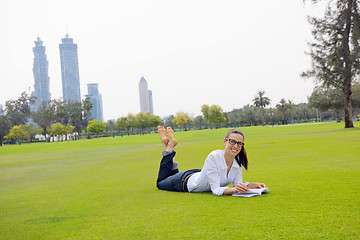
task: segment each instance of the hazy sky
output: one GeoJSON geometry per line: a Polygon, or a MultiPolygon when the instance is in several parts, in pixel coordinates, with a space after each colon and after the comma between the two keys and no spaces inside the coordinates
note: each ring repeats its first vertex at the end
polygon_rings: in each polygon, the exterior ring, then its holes
{"type": "Polygon", "coordinates": [[[314,87],[313,81],[300,78],[298,74],[310,68],[310,57],[303,53],[308,50],[307,41],[312,39],[310,26],[306,15],[324,12],[320,7],[316,11],[310,4],[304,5],[302,0],[260,0],[256,1],[228,0],[136,0],[127,1],[115,0],[90,1],[86,0],[64,0],[60,1],[46,0],[0,0],[0,104],[4,105],[6,100],[17,99],[23,91],[33,91],[34,80],[32,71],[34,42],[38,36],[43,40],[49,64],[50,88],[52,99],[62,97],[62,93],[59,44],[67,32],[78,46],[81,94],[83,99],[87,91],[87,83],[98,83],[103,102],[104,120],[116,119],[129,113],[137,114],[140,110],[138,83],[143,75],[147,81],[149,88],[153,92],[154,114],[164,117],[179,112],[185,112],[194,116],[201,114],[201,106],[216,104],[228,111],[251,103],[258,90],[264,90],[274,106],[283,98],[291,100],[297,103],[306,102],[314,87]]]}

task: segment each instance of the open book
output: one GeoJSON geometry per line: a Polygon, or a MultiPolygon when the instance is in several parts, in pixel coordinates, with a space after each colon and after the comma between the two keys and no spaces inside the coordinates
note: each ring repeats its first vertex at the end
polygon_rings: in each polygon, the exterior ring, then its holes
{"type": "Polygon", "coordinates": [[[251,197],[261,195],[263,193],[270,191],[268,188],[264,188],[260,189],[251,189],[246,193],[237,193],[232,195],[232,196],[241,197],[251,197]]]}

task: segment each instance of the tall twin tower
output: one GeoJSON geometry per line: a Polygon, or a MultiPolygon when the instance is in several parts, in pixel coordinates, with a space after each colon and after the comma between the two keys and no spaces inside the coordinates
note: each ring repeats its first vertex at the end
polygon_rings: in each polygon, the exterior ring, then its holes
{"type": "Polygon", "coordinates": [[[66,38],[62,38],[62,42],[63,43],[59,44],[61,64],[62,83],[63,95],[63,101],[74,101],[81,102],[79,71],[78,63],[77,44],[73,44],[73,39],[68,37],[70,36],[67,33],[65,37],[66,38]]]}
{"type": "Polygon", "coordinates": [[[35,46],[33,49],[34,56],[33,71],[34,79],[35,83],[34,86],[34,90],[31,95],[32,96],[36,97],[35,103],[31,106],[32,110],[37,110],[40,106],[43,101],[47,103],[47,102],[51,100],[50,91],[50,79],[48,73],[48,64],[47,57],[45,53],[45,46],[43,46],[43,41],[38,37],[35,42],[35,46]]]}
{"type": "MultiPolygon", "coordinates": [[[[74,43],[72,37],[71,39],[67,33],[64,39],[62,37],[62,42],[59,46],[60,53],[61,67],[62,82],[63,98],[64,102],[81,102],[78,56],[77,48],[77,44],[74,43]]],[[[34,86],[34,90],[31,96],[36,96],[36,101],[31,107],[33,111],[37,111],[39,108],[42,102],[48,103],[51,99],[50,90],[50,80],[48,72],[48,64],[47,57],[45,53],[45,46],[43,46],[43,41],[38,37],[33,48],[34,57],[33,72],[35,82],[34,86]]],[[[93,105],[92,113],[92,117],[97,120],[103,120],[102,107],[102,101],[101,94],[98,93],[97,84],[88,84],[89,91],[92,92],[85,96],[90,98],[93,105]],[[93,89],[96,88],[96,91],[93,89]]]]}

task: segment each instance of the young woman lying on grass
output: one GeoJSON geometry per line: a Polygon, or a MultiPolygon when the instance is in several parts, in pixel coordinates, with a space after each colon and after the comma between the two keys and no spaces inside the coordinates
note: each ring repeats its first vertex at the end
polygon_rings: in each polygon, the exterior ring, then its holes
{"type": "Polygon", "coordinates": [[[157,186],[160,190],[164,190],[182,192],[207,192],[211,191],[214,195],[229,195],[237,193],[245,193],[254,188],[264,188],[267,186],[263,183],[242,183],[242,166],[247,170],[248,161],[244,145],[244,136],[242,132],[236,129],[230,130],[226,135],[224,141],[224,150],[215,150],[210,153],[206,159],[202,170],[200,169],[195,169],[179,172],[177,164],[174,160],[175,153],[174,148],[177,144],[177,140],[173,137],[173,131],[171,127],[165,128],[159,125],[158,132],[165,149],[160,165],[157,182],[157,186]],[[229,183],[234,183],[232,188],[226,187],[229,183]]]}

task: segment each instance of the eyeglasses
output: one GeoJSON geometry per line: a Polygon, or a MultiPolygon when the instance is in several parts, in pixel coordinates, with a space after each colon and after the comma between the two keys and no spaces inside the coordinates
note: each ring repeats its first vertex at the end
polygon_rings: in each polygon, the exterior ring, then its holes
{"type": "Polygon", "coordinates": [[[242,142],[238,142],[233,139],[225,138],[225,140],[229,142],[230,145],[234,146],[236,143],[238,147],[241,147],[246,144],[242,142]]]}

